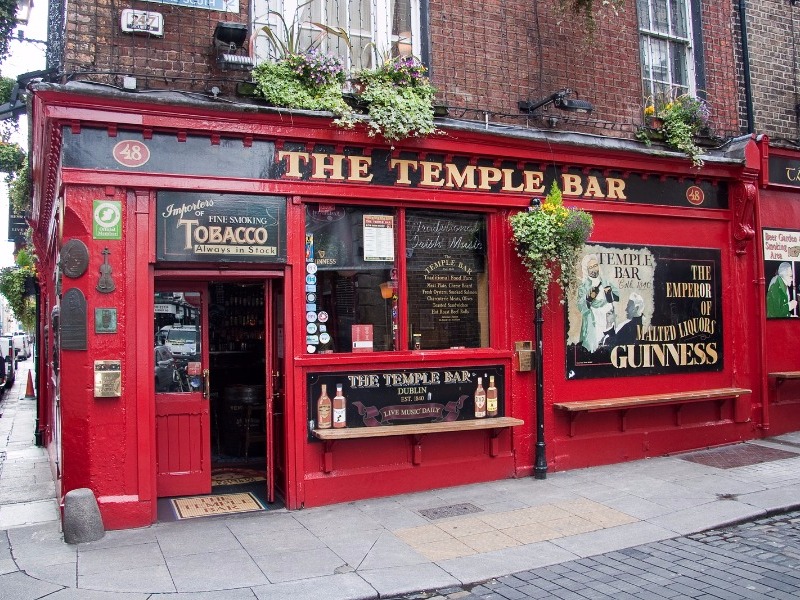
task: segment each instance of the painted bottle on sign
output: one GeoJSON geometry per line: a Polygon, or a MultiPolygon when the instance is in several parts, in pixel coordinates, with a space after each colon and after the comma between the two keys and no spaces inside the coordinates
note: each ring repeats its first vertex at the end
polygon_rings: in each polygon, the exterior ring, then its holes
{"type": "Polygon", "coordinates": [[[482,378],[478,377],[477,387],[474,395],[475,417],[478,418],[482,418],[486,416],[486,392],[483,387],[482,382],[482,378]]]}
{"type": "Polygon", "coordinates": [[[495,380],[494,376],[489,376],[489,385],[486,391],[486,401],[487,417],[496,417],[498,413],[498,394],[497,389],[495,386],[495,380]]]}
{"type": "Polygon", "coordinates": [[[333,400],[333,428],[342,428],[346,427],[346,401],[342,391],[342,384],[337,384],[336,389],[336,394],[333,400]]]}
{"type": "Polygon", "coordinates": [[[322,429],[332,428],[332,405],[331,400],[327,393],[327,384],[321,384],[321,394],[317,402],[317,428],[322,429]]]}

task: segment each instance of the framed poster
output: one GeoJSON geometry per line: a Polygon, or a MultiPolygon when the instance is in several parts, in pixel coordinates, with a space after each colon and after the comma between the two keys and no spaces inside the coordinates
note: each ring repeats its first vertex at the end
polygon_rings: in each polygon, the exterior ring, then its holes
{"type": "Polygon", "coordinates": [[[595,244],[585,246],[580,260],[578,283],[566,300],[567,345],[566,368],[567,379],[682,373],[723,370],[723,363],[720,250],[715,249],[658,247],[654,246],[619,246],[595,244]]]}
{"type": "Polygon", "coordinates": [[[785,318],[794,318],[798,316],[797,279],[797,273],[800,266],[800,231],[763,229],[763,238],[764,273],[766,281],[766,317],[770,319],[785,318]]]}

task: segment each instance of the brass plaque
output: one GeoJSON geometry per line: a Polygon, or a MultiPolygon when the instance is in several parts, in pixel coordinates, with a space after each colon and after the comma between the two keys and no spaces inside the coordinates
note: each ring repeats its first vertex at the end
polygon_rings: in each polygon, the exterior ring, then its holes
{"type": "Polygon", "coordinates": [[[521,350],[516,352],[517,360],[517,371],[523,372],[532,371],[533,354],[534,354],[532,350],[521,350]]]}
{"type": "Polygon", "coordinates": [[[99,360],[94,362],[94,398],[109,397],[121,397],[121,360],[99,360]]]}
{"type": "Polygon", "coordinates": [[[87,269],[89,261],[89,255],[87,247],[81,240],[75,239],[71,239],[64,244],[61,250],[60,263],[62,271],[67,277],[74,278],[79,277],[85,273],[87,269]]]}

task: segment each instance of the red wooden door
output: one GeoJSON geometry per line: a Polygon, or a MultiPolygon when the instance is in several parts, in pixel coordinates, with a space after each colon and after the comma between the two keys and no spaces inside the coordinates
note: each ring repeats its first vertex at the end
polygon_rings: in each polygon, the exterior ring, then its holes
{"type": "Polygon", "coordinates": [[[205,285],[165,284],[156,287],[154,323],[154,337],[156,442],[157,492],[160,497],[211,493],[211,459],[209,393],[208,350],[207,336],[208,326],[207,293],[205,285]]]}

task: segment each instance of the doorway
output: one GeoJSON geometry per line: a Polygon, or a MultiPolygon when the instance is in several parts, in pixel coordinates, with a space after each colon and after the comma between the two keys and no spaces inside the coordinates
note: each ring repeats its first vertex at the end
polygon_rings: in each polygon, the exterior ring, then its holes
{"type": "Polygon", "coordinates": [[[266,279],[212,281],[201,284],[159,282],[156,287],[154,310],[157,483],[159,497],[231,494],[246,491],[255,495],[264,504],[273,504],[284,495],[282,381],[282,336],[277,336],[275,322],[282,323],[282,281],[266,279]]]}

